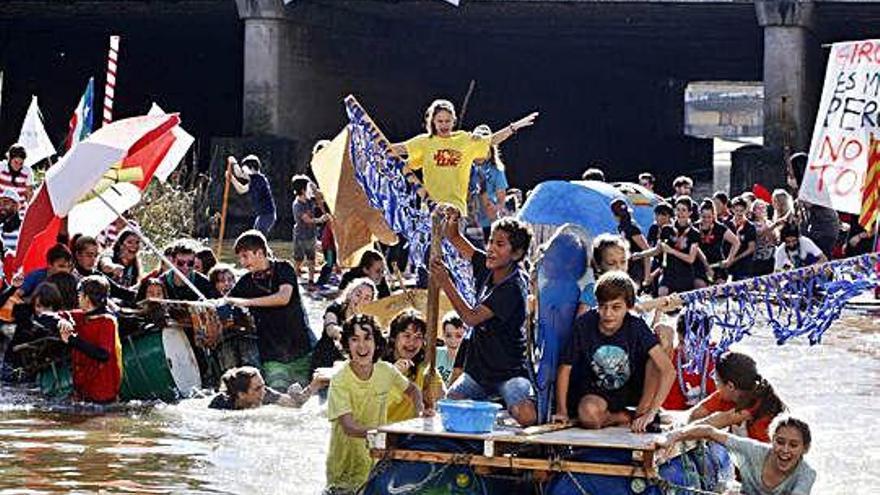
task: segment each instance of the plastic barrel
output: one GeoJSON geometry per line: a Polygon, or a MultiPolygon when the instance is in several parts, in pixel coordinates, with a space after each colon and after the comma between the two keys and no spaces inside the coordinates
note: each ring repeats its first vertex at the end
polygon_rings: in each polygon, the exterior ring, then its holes
{"type": "Polygon", "coordinates": [[[37,379],[41,392],[48,397],[55,398],[68,397],[73,391],[73,386],[71,370],[71,364],[67,361],[59,361],[52,364],[38,373],[37,379]]]}
{"type": "MultiPolygon", "coordinates": [[[[662,489],[643,478],[635,478],[575,473],[560,473],[555,475],[548,485],[545,493],[551,495],[581,495],[585,492],[594,495],[606,494],[633,495],[662,495],[662,489]]],[[[610,464],[632,464],[632,451],[623,449],[590,449],[576,449],[567,459],[574,461],[610,464]]],[[[681,464],[677,458],[660,467],[660,477],[674,483],[684,485],[681,464]]]]}
{"type": "MultiPolygon", "coordinates": [[[[364,495],[385,495],[391,493],[407,493],[429,495],[479,495],[531,493],[531,484],[519,483],[513,480],[487,477],[476,474],[470,466],[408,461],[385,461],[377,464],[371,473],[371,477],[364,491],[364,495]]],[[[433,438],[415,437],[399,442],[398,448],[403,449],[462,454],[478,452],[479,442],[433,438]]]]}
{"type": "Polygon", "coordinates": [[[167,402],[176,401],[180,396],[167,362],[163,343],[162,332],[152,332],[134,337],[128,337],[123,340],[122,351],[124,366],[123,378],[120,393],[121,400],[130,400],[134,399],[147,400],[159,399],[167,402]]]}

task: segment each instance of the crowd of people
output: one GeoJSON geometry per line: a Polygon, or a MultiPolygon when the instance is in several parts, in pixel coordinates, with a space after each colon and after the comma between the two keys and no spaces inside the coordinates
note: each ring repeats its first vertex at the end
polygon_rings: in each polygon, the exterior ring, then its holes
{"type": "MultiPolygon", "coordinates": [[[[76,398],[102,403],[117,401],[123,369],[115,309],[149,299],[195,300],[203,297],[247,309],[253,314],[261,363],[225,370],[211,408],[242,409],[268,404],[297,407],[326,386],[327,416],[332,425],[326,480],[331,490],[354,491],[366,480],[372,463],[364,438],[368,430],[386,423],[432,414],[436,398],[500,400],[511,418],[523,427],[538,422],[532,364],[527,360],[525,324],[528,314],[527,256],[533,243],[530,227],[513,216],[523,195],[508,185],[499,144],[535,122],[537,112],[495,131],[482,124],[470,132],[456,130],[456,111],[449,101],[437,100],[425,112],[425,133],[391,147],[407,161],[406,178],[421,182],[445,219],[444,236],[472,268],[476,301],[470,304],[453,281],[448,268],[439,259],[424,270],[447,296],[454,310],[442,318],[442,345],[436,350],[436,363],[426,363],[427,321],[417,310],[402,311],[385,327],[361,311],[368,302],[391,295],[386,257],[402,261],[398,268],[406,272],[406,246],[378,246],[363,253],[358,264],[343,274],[335,252],[334,232],[346,227],[337,223],[309,176],[293,176],[293,263],[275,257],[265,237],[276,221],[276,202],[257,156],[229,160],[229,178],[238,193],[250,195],[255,211],[254,228],[239,235],[234,246],[239,268],[219,262],[211,249],[188,238],[175,241],[163,251],[167,261],[148,271],[140,262],[141,239],[136,228],[97,238],[75,234],[47,250],[45,268],[11,277],[0,293],[0,302],[11,304],[15,333],[3,359],[3,380],[26,381],[15,346],[54,333],[69,347],[76,398]],[[321,331],[313,335],[303,304],[303,293],[331,284],[339,286],[339,296],[326,308],[321,331]]],[[[787,408],[747,355],[730,351],[695,373],[682,367],[686,353],[682,315],[675,329],[661,322],[651,325],[633,312],[639,292],[662,296],[869,251],[871,239],[853,219],[841,219],[814,205],[797,205],[788,190],[777,189],[769,202],[749,192],[731,198],[722,190],[697,202],[692,196],[693,180],[682,175],[673,182],[675,194],[654,207],[655,223],[643,232],[625,201],[613,201],[607,214],[617,218],[619,233],[596,236],[588,259],[595,280],[581,292],[576,319],[557,371],[554,420],[575,422],[585,429],[627,424],[635,432],[658,431],[663,409],[687,410],[689,426],[672,434],[667,441],[709,437],[735,451],[745,493],[809,493],[816,473],[801,459],[811,444],[807,423],[787,415],[787,408]]],[[[23,167],[24,149],[13,145],[0,167],[0,223],[5,241],[33,193],[33,173],[23,167]]],[[[644,172],[638,182],[653,192],[656,178],[644,172]]],[[[792,158],[792,179],[803,173],[802,157],[792,158]]],[[[603,171],[591,168],[581,178],[605,181],[603,171]]]]}

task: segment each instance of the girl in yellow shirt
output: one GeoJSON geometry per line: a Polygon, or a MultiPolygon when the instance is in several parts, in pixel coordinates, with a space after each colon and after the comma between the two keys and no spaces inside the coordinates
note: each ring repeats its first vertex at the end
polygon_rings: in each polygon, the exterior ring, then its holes
{"type": "Polygon", "coordinates": [[[426,133],[414,137],[404,142],[391,145],[393,151],[399,155],[407,157],[407,167],[405,172],[411,181],[415,180],[414,176],[410,177],[413,170],[423,169],[424,186],[429,196],[436,202],[453,204],[466,215],[467,211],[467,196],[471,167],[475,160],[483,159],[489,156],[491,146],[499,144],[517,132],[519,129],[533,125],[538,113],[534,112],[521,119],[514,122],[488,137],[478,137],[464,131],[453,131],[456,124],[456,112],[453,104],[447,100],[438,99],[432,102],[425,114],[426,133]]]}
{"type": "Polygon", "coordinates": [[[377,345],[382,342],[381,332],[374,318],[366,315],[354,315],[343,324],[342,340],[349,359],[331,380],[328,395],[327,417],[332,424],[331,438],[326,463],[327,486],[332,493],[354,492],[367,480],[373,464],[365,439],[368,431],[388,422],[387,414],[390,394],[394,391],[406,397],[413,405],[418,414],[422,412],[422,397],[419,389],[390,364],[382,361],[377,362],[377,345]]]}
{"type": "MultiPolygon", "coordinates": [[[[384,359],[392,364],[421,390],[425,390],[428,372],[428,364],[425,360],[424,344],[427,328],[427,323],[419,312],[412,310],[404,310],[397,314],[390,323],[389,343],[384,359]]],[[[397,391],[392,391],[389,395],[389,402],[388,421],[391,423],[408,420],[418,416],[418,410],[415,404],[397,391]]],[[[430,383],[433,392],[431,396],[439,399],[445,395],[445,386],[439,373],[436,371],[430,383]]],[[[430,408],[431,404],[424,404],[425,408],[430,408]]]]}

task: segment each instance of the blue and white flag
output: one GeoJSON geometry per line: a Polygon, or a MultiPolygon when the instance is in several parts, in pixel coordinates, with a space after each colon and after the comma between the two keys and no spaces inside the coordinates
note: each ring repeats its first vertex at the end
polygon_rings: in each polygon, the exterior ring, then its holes
{"type": "Polygon", "coordinates": [[[70,120],[69,126],[69,130],[64,147],[65,151],[69,150],[72,146],[81,141],[91,134],[93,126],[93,117],[94,83],[93,78],[90,78],[86,88],[70,120]]]}

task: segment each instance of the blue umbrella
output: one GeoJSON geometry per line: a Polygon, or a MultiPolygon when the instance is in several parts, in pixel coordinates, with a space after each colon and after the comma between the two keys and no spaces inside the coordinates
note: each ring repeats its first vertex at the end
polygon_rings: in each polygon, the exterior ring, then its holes
{"type": "MultiPolygon", "coordinates": [[[[597,181],[547,181],[538,185],[531,193],[518,214],[520,219],[531,224],[560,225],[571,223],[583,227],[593,236],[605,233],[617,233],[617,223],[610,209],[610,205],[613,200],[619,198],[626,200],[634,212],[633,219],[645,233],[653,221],[653,207],[656,203],[656,196],[641,198],[641,192],[634,189],[633,195],[623,193],[614,185],[597,181]]],[[[644,189],[644,193],[651,194],[644,189]]]]}

